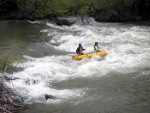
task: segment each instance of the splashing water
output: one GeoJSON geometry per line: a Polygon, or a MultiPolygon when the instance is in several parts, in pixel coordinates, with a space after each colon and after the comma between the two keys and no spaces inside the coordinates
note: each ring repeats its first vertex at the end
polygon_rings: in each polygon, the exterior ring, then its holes
{"type": "MultiPolygon", "coordinates": [[[[149,83],[144,81],[149,81],[150,69],[150,63],[149,65],[150,57],[150,27],[142,26],[136,26],[131,24],[109,23],[98,23],[92,20],[88,25],[84,25],[77,23],[71,26],[57,26],[53,24],[48,22],[43,25],[47,26],[39,31],[43,34],[46,34],[46,39],[42,45],[46,45],[49,50],[55,52],[55,54],[48,54],[44,56],[38,58],[28,55],[24,55],[24,57],[27,61],[21,64],[13,64],[17,67],[23,69],[20,71],[9,75],[20,79],[13,81],[13,84],[16,88],[16,90],[27,97],[29,102],[33,103],[37,102],[48,103],[56,103],[61,105],[60,109],[66,106],[62,103],[71,103],[75,106],[68,112],[73,113],[78,108],[77,113],[83,112],[89,113],[95,110],[97,112],[100,110],[106,113],[106,111],[122,113],[127,109],[128,111],[132,111],[132,106],[135,112],[138,105],[132,103],[137,102],[141,107],[143,102],[148,107],[148,101],[142,100],[139,103],[139,98],[144,98],[144,96],[149,93],[149,83]],[[100,49],[105,51],[110,48],[114,48],[114,51],[110,52],[105,58],[96,57],[89,59],[84,59],[80,61],[76,61],[69,58],[66,54],[74,53],[79,43],[82,43],[83,47],[87,50],[83,53],[93,52],[93,45],[95,42],[99,42],[100,49]],[[44,98],[44,94],[49,94],[54,96],[57,98],[54,100],[50,100],[46,102],[44,98]],[[92,107],[87,109],[88,104],[92,107]],[[146,85],[148,88],[141,88],[146,85]],[[140,92],[140,90],[144,91],[144,94],[140,92]],[[135,97],[135,91],[137,95],[135,97]],[[101,107],[98,107],[100,103],[101,107]],[[137,84],[140,82],[141,85],[137,84]]],[[[34,24],[32,21],[32,25],[42,23],[36,21],[34,24]]],[[[148,100],[149,96],[145,98],[148,100]]],[[[63,112],[67,113],[66,111],[63,112]]]]}

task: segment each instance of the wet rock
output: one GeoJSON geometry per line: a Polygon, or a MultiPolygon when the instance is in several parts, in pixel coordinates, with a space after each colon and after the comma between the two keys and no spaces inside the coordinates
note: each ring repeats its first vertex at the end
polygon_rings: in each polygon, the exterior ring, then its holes
{"type": "Polygon", "coordinates": [[[75,23],[76,22],[70,22],[66,19],[63,19],[53,18],[53,20],[56,24],[60,26],[64,25],[69,26],[75,23]]]}
{"type": "Polygon", "coordinates": [[[51,99],[55,99],[57,98],[53,96],[48,94],[45,94],[45,98],[46,100],[51,99]]]}

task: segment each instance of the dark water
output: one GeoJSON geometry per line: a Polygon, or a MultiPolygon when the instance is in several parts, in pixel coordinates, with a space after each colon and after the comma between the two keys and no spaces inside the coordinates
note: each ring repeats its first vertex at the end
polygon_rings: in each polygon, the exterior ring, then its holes
{"type": "MultiPolygon", "coordinates": [[[[25,21],[0,21],[0,53],[3,54],[19,55],[24,57],[28,61],[22,64],[18,64],[16,67],[23,68],[23,70],[9,74],[9,76],[18,77],[19,80],[12,81],[17,90],[22,95],[26,97],[28,102],[32,104],[30,109],[20,112],[25,113],[149,113],[150,109],[150,63],[150,27],[143,24],[142,25],[130,23],[98,23],[92,20],[91,21],[90,25],[83,25],[79,23],[69,27],[65,26],[60,27],[45,21],[38,21],[33,23],[25,21]],[[107,50],[109,46],[115,47],[115,51],[111,52],[103,59],[99,58],[87,59],[80,61],[71,60],[66,54],[73,53],[79,43],[82,43],[87,52],[92,50],[92,46],[95,41],[99,41],[101,49],[107,50]],[[55,96],[56,100],[50,100],[46,101],[44,98],[45,93],[55,96]]],[[[6,83],[11,87],[13,86],[9,83],[6,83]]]]}
{"type": "Polygon", "coordinates": [[[28,22],[24,21],[1,21],[0,24],[1,25],[0,28],[0,52],[5,54],[18,55],[29,55],[39,57],[37,56],[42,56],[51,52],[49,50],[44,44],[46,41],[46,35],[45,35],[41,33],[40,34],[40,30],[45,28],[47,27],[43,24],[32,24],[28,22]]]}

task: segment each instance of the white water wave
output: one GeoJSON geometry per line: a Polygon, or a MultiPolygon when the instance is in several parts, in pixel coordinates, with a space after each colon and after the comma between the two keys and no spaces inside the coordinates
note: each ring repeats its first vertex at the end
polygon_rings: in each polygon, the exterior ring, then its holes
{"type": "Polygon", "coordinates": [[[114,24],[111,23],[107,24],[94,22],[90,25],[86,25],[76,24],[69,27],[60,27],[53,24],[48,23],[46,24],[55,30],[46,29],[42,29],[41,32],[45,33],[52,39],[47,43],[55,43],[58,45],[50,45],[54,48],[63,51],[71,52],[75,52],[75,51],[78,46],[81,42],[86,50],[84,53],[88,52],[93,51],[93,46],[95,42],[99,42],[100,50],[107,50],[111,46],[115,46],[115,51],[110,52],[106,57],[102,58],[101,57],[89,59],[84,59],[80,61],[76,61],[71,59],[66,55],[51,56],[47,56],[40,58],[33,58],[25,55],[27,62],[15,66],[19,67],[24,69],[18,72],[13,73],[11,76],[19,78],[19,79],[14,81],[13,83],[16,88],[24,94],[27,94],[29,97],[29,101],[34,102],[41,101],[45,102],[43,98],[44,94],[50,94],[59,98],[51,102],[57,103],[77,99],[83,98],[87,92],[85,92],[91,88],[86,88],[81,86],[80,88],[76,86],[67,88],[57,88],[57,84],[61,83],[66,85],[68,81],[85,78],[90,79],[99,78],[103,76],[108,76],[112,72],[127,73],[140,72],[144,67],[150,67],[149,63],[150,59],[150,46],[148,42],[150,42],[150,32],[148,32],[150,28],[146,28],[138,26],[134,27],[130,25],[126,26],[118,24],[114,24]],[[68,29],[76,33],[66,33],[59,30],[66,30],[68,29]]]}

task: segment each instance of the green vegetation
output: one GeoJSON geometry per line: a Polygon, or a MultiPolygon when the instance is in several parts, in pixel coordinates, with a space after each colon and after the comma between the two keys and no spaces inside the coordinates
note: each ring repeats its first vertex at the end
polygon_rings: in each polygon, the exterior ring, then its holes
{"type": "Polygon", "coordinates": [[[2,17],[0,17],[0,19],[10,19],[14,18],[27,19],[41,19],[54,17],[67,16],[79,16],[90,15],[94,16],[97,20],[102,21],[110,21],[129,20],[149,20],[150,18],[150,11],[149,13],[150,7],[150,0],[0,0],[0,15],[2,15],[2,17]]]}
{"type": "Polygon", "coordinates": [[[13,65],[12,64],[16,63],[20,63],[24,62],[23,58],[22,58],[18,56],[14,56],[2,55],[1,53],[0,58],[0,72],[3,73],[7,71],[9,71],[13,69],[13,65]]]}

